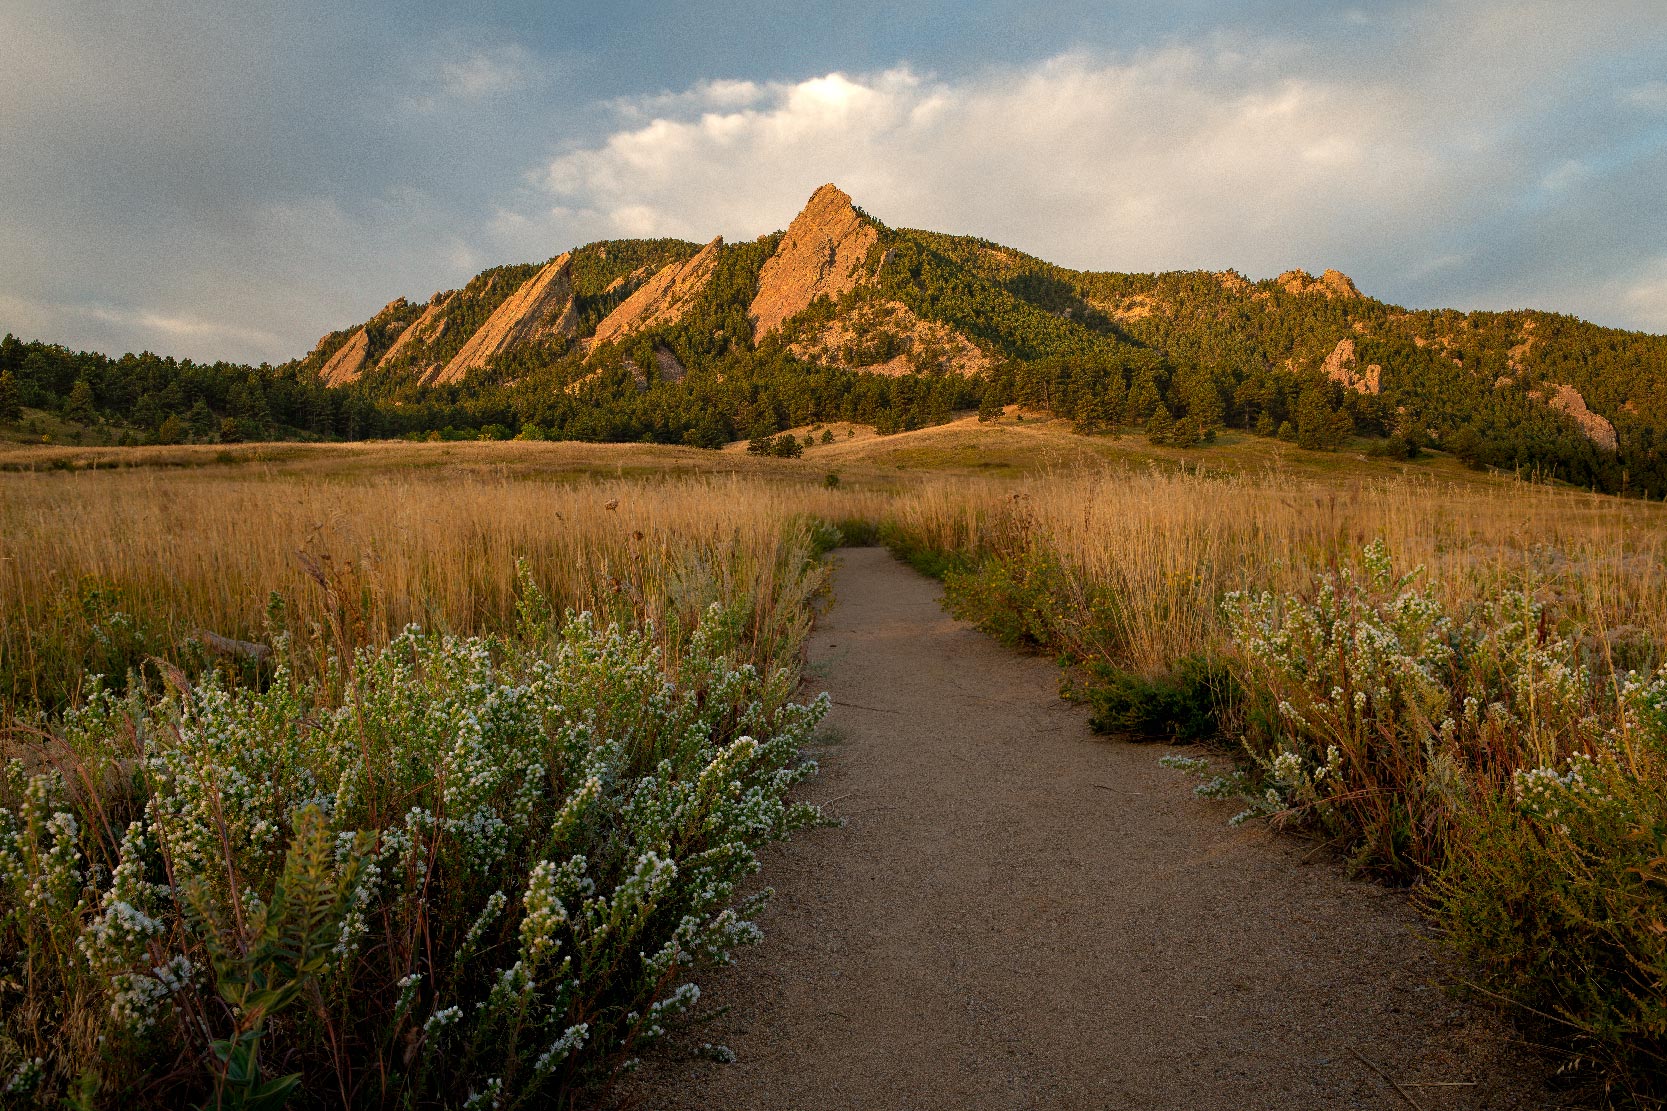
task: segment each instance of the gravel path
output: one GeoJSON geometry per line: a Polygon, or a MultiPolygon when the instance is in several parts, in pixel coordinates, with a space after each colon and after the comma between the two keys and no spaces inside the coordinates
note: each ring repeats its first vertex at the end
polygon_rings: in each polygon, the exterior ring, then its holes
{"type": "Polygon", "coordinates": [[[1192,797],[1188,776],[1157,766],[1166,748],[1093,738],[1081,709],[1059,700],[1053,663],[1015,655],[941,612],[938,587],[877,549],[842,550],[833,605],[811,639],[811,678],[836,700],[820,775],[806,793],[847,824],[807,834],[768,855],[763,878],[778,891],[762,922],[768,939],[731,969],[705,979],[704,1025],[651,1061],[617,1096],[635,1108],[740,1111],[887,1109],[1526,1108],[1556,1104],[1495,1021],[1443,994],[1439,968],[1402,896],[1344,878],[1331,862],[1304,863],[1305,845],[1224,823],[1232,808],[1192,797]],[[740,1059],[726,1066],[692,1058],[688,1047],[705,1041],[731,1046],[740,1059]]]}

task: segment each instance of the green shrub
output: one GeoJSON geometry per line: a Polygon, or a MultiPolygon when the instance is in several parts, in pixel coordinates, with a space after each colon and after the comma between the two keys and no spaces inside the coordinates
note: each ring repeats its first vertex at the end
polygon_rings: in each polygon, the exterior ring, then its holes
{"type": "Polygon", "coordinates": [[[1065,595],[1063,574],[1056,557],[1041,547],[1031,547],[1012,555],[987,558],[971,566],[958,566],[944,556],[918,556],[922,561],[942,562],[946,606],[954,616],[971,622],[1007,646],[1033,649],[1060,646],[1059,625],[1066,617],[1060,604],[1065,595]]]}
{"type": "Polygon", "coordinates": [[[1251,804],[1240,818],[1259,815],[1315,831],[1350,852],[1356,864],[1397,880],[1429,879],[1423,898],[1450,944],[1470,962],[1487,997],[1516,1003],[1518,1017],[1555,1028],[1547,1036],[1569,1050],[1573,1063],[1600,1065],[1621,1094],[1650,1107],[1667,1095],[1667,672],[1594,674],[1577,628],[1561,629],[1531,581],[1507,582],[1452,614],[1417,570],[1396,577],[1384,546],[1373,543],[1356,563],[1323,575],[1302,596],[1232,595],[1226,603],[1240,680],[1256,695],[1245,740],[1254,773],[1205,785],[1211,794],[1237,785],[1251,804]]]}
{"type": "Polygon", "coordinates": [[[1220,737],[1224,718],[1230,714],[1238,702],[1237,686],[1227,668],[1200,655],[1181,658],[1167,675],[1149,679],[1101,661],[1093,665],[1087,693],[1091,708],[1090,725],[1095,731],[1134,738],[1163,739],[1191,742],[1220,737]]]}
{"type": "Polygon", "coordinates": [[[856,518],[842,518],[837,523],[841,546],[852,547],[875,547],[880,541],[880,529],[878,523],[872,519],[856,518]]]}

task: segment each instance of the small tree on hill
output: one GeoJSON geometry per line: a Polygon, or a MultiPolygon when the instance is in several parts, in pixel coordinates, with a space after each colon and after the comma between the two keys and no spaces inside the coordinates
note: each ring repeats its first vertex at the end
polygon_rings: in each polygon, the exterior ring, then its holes
{"type": "Polygon", "coordinates": [[[213,413],[202,399],[198,399],[190,409],[185,419],[185,425],[193,439],[206,442],[213,437],[217,424],[213,413]]]}
{"type": "Polygon", "coordinates": [[[84,377],[76,380],[65,402],[62,414],[65,420],[78,423],[89,424],[97,420],[94,395],[90,384],[84,377]]]}
{"type": "Polygon", "coordinates": [[[991,422],[997,420],[1002,414],[1003,410],[997,388],[993,384],[985,389],[981,399],[978,411],[978,421],[983,422],[991,422]]]}
{"type": "Polygon", "coordinates": [[[1160,403],[1147,421],[1146,428],[1146,435],[1149,442],[1155,445],[1167,445],[1173,442],[1175,434],[1175,421],[1167,407],[1160,403]]]}

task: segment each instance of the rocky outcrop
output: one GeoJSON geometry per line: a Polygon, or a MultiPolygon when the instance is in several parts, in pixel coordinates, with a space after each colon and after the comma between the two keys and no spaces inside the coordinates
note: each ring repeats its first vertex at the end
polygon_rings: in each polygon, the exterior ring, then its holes
{"type": "Polygon", "coordinates": [[[993,366],[991,358],[967,337],[939,322],[923,320],[899,301],[869,301],[825,324],[815,335],[795,341],[788,350],[801,359],[857,371],[894,376],[930,370],[945,370],[970,376],[983,374],[993,366]]]}
{"type": "Polygon", "coordinates": [[[1579,391],[1570,385],[1553,384],[1548,386],[1552,393],[1546,397],[1541,390],[1530,391],[1530,396],[1543,399],[1551,408],[1568,416],[1591,442],[1602,450],[1614,452],[1619,444],[1614,426],[1610,421],[1588,408],[1584,398],[1579,391]]]}
{"type": "Polygon", "coordinates": [[[1288,293],[1298,296],[1316,294],[1335,299],[1363,299],[1363,295],[1348,276],[1334,269],[1328,269],[1317,279],[1304,270],[1296,269],[1280,274],[1275,283],[1288,293]]]}
{"type": "Polygon", "coordinates": [[[446,331],[447,323],[444,314],[456,291],[441,291],[434,294],[423,312],[416,321],[401,332],[393,344],[383,355],[377,365],[379,369],[393,364],[403,355],[408,353],[414,345],[429,345],[437,341],[446,331]]]}
{"type": "Polygon", "coordinates": [[[655,325],[672,323],[681,318],[689,306],[705,289],[718,262],[722,241],[721,236],[714,239],[689,260],[664,266],[632,293],[599,324],[592,340],[593,346],[613,342],[655,325]]]}
{"type": "Polygon", "coordinates": [[[756,341],[777,329],[785,321],[805,309],[819,296],[838,297],[865,281],[864,265],[870,248],[878,241],[878,229],[856,211],[850,197],[831,183],[818,188],[800,214],[791,223],[776,250],[760,270],[757,291],[749,309],[756,341]]]}
{"type": "Polygon", "coordinates": [[[1374,364],[1367,365],[1363,370],[1359,368],[1354,340],[1350,338],[1340,339],[1320,368],[1327,378],[1359,393],[1377,395],[1381,392],[1381,366],[1374,364]]]}
{"type": "Polygon", "coordinates": [[[459,381],[470,372],[484,367],[499,355],[513,347],[573,336],[578,320],[574,305],[570,254],[565,253],[550,262],[506,299],[448,363],[428,380],[428,384],[447,384],[459,381]]]}
{"type": "MultiPolygon", "coordinates": [[[[370,354],[373,349],[378,349],[392,337],[401,336],[401,322],[397,319],[411,306],[405,298],[399,297],[390,302],[362,326],[354,330],[342,344],[324,362],[318,373],[327,386],[340,386],[356,381],[360,378],[370,362],[370,354]]],[[[313,351],[315,355],[324,349],[332,338],[341,333],[332,333],[322,338],[313,351]]]]}
{"type": "Polygon", "coordinates": [[[347,341],[331,355],[319,372],[326,386],[340,386],[356,381],[362,374],[369,350],[369,339],[367,327],[362,326],[353,332],[347,341]]]}

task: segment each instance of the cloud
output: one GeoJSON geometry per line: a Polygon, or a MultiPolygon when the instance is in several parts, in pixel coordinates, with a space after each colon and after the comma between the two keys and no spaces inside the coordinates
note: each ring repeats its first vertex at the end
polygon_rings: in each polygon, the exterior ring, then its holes
{"type": "Polygon", "coordinates": [[[537,227],[576,241],[613,235],[752,236],[784,226],[814,187],[831,179],[886,223],[982,235],[1076,267],[1124,270],[1235,267],[1268,276],[1292,266],[1344,268],[1375,294],[1407,303],[1499,308],[1518,297],[1624,324],[1658,324],[1643,300],[1612,295],[1637,259],[1611,258],[1607,278],[1580,285],[1565,280],[1568,257],[1594,258],[1580,238],[1595,225],[1667,218],[1667,204],[1603,211],[1590,202],[1607,180],[1638,161],[1593,147],[1608,122],[1586,111],[1567,116],[1566,92],[1607,47],[1554,7],[1514,46],[1533,66],[1482,64],[1499,51],[1487,6],[1472,5],[1469,22],[1418,26],[1374,65],[1359,66],[1298,40],[1221,39],[1126,54],[1082,50],[1027,64],[944,79],[904,66],[867,74],[833,72],[799,81],[745,82],[727,104],[711,83],[616,105],[618,128],[552,158],[538,175],[543,201],[499,218],[498,231],[521,238],[537,227]]]}
{"type": "Polygon", "coordinates": [[[322,333],[362,320],[396,294],[422,299],[494,263],[541,260],[575,244],[611,235],[749,236],[785,226],[815,186],[834,179],[885,222],[984,235],[1068,264],[1121,269],[1342,267],[1369,291],[1407,304],[1560,307],[1607,322],[1667,329],[1656,227],[1667,226],[1666,35],[1657,0],[1395,0],[1343,10],[1322,0],[1237,0],[1166,7],[1127,0],[1060,0],[1032,19],[1030,0],[979,0],[920,19],[860,19],[818,0],[743,1],[696,0],[631,5],[631,17],[559,0],[537,21],[506,5],[412,7],[373,0],[193,0],[117,5],[8,0],[0,19],[0,329],[115,352],[146,347],[201,359],[279,360],[307,351],[322,333]]]}
{"type": "Polygon", "coordinates": [[[511,45],[489,49],[476,49],[460,60],[443,61],[439,67],[439,82],[448,95],[461,99],[474,100],[514,91],[527,84],[530,55],[521,46],[511,45]]]}
{"type": "Polygon", "coordinates": [[[1667,81],[1656,80],[1634,86],[1625,90],[1622,98],[1632,105],[1654,111],[1667,111],[1667,81]]]}
{"type": "Polygon", "coordinates": [[[133,336],[146,338],[136,347],[129,342],[128,348],[170,352],[202,343],[262,347],[273,347],[279,340],[272,332],[231,322],[174,314],[150,309],[87,303],[45,302],[0,293],[0,312],[25,335],[51,336],[89,333],[95,336],[133,336]]]}

